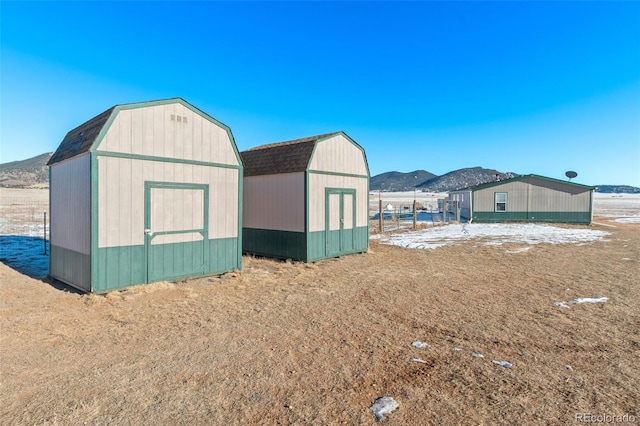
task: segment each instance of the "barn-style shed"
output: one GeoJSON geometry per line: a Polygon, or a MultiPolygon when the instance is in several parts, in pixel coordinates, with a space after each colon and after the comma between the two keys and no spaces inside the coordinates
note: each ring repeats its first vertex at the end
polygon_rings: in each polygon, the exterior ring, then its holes
{"type": "Polygon", "coordinates": [[[528,174],[505,180],[488,183],[455,191],[449,192],[449,201],[459,201],[461,217],[476,222],[544,222],[590,224],[592,220],[593,206],[593,187],[555,179],[533,174],[528,174]]]}
{"type": "Polygon", "coordinates": [[[305,138],[260,146],[241,152],[244,167],[243,204],[243,252],[279,258],[313,261],[325,258],[366,251],[368,247],[368,205],[369,171],[364,149],[342,131],[305,138]]]}
{"type": "Polygon", "coordinates": [[[224,272],[241,267],[241,234],[242,164],[231,130],[225,125],[180,98],[114,106],[69,132],[49,161],[51,228],[50,276],[85,291],[99,293],[145,283],[224,272]]]}

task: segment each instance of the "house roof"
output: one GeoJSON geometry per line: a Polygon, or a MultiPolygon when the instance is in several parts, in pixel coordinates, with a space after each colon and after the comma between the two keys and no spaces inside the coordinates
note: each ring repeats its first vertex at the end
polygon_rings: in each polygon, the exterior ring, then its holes
{"type": "Polygon", "coordinates": [[[79,156],[90,151],[102,138],[119,111],[129,109],[140,108],[152,106],[179,103],[198,114],[215,123],[226,130],[228,134],[239,162],[240,159],[234,139],[229,127],[190,104],[181,98],[171,98],[162,100],[135,103],[116,105],[96,116],[67,133],[67,134],[47,164],[49,166],[67,159],[79,156]]]}
{"type": "Polygon", "coordinates": [[[497,181],[480,184],[463,188],[449,192],[466,191],[474,191],[482,189],[490,188],[490,187],[502,185],[507,183],[516,182],[533,178],[554,182],[571,186],[580,188],[584,188],[586,190],[591,190],[595,189],[594,187],[580,184],[547,177],[539,175],[533,174],[526,175],[522,175],[508,179],[497,181]]]}
{"type": "Polygon", "coordinates": [[[321,140],[341,133],[343,132],[335,132],[282,142],[262,145],[240,152],[244,167],[244,177],[263,175],[301,172],[307,169],[312,156],[316,143],[321,140]]]}

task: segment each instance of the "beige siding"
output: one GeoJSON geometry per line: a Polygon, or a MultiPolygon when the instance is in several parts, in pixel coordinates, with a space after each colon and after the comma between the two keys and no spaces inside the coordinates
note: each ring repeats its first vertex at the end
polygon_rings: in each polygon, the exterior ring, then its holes
{"type": "MultiPolygon", "coordinates": [[[[145,181],[209,184],[209,239],[238,237],[238,170],[194,165],[98,156],[99,184],[99,209],[98,213],[99,239],[99,247],[118,247],[144,244],[144,195],[145,181]]],[[[190,213],[178,208],[170,213],[174,216],[173,220],[182,225],[193,219],[190,213]],[[190,216],[185,218],[180,215],[190,216]]],[[[168,219],[162,219],[162,223],[168,224],[168,219]]],[[[197,201],[193,200],[192,204],[196,207],[197,201]]]]}
{"type": "Polygon", "coordinates": [[[342,135],[338,135],[328,139],[317,143],[309,169],[312,170],[361,175],[368,175],[365,157],[363,151],[348,139],[342,135]]]}
{"type": "Polygon", "coordinates": [[[590,191],[583,188],[556,182],[533,178],[526,180],[508,183],[485,189],[475,191],[473,211],[494,211],[494,193],[499,192],[507,192],[507,211],[516,212],[522,212],[526,211],[533,212],[565,212],[569,211],[586,212],[590,211],[590,191]]]}
{"type": "Polygon", "coordinates": [[[245,177],[243,185],[243,227],[249,228],[279,230],[298,232],[304,232],[305,225],[304,220],[304,173],[288,173],[290,174],[269,175],[245,177]]]}
{"type": "Polygon", "coordinates": [[[103,151],[181,159],[235,165],[239,164],[227,131],[223,128],[205,118],[179,103],[120,110],[97,149],[103,151]]]}
{"type": "Polygon", "coordinates": [[[325,188],[333,188],[356,189],[356,227],[368,226],[368,178],[362,178],[328,175],[323,174],[309,173],[309,232],[325,231],[325,188]]]}
{"type": "MultiPolygon", "coordinates": [[[[151,209],[150,214],[151,224],[149,229],[152,233],[191,230],[200,230],[204,228],[204,191],[193,189],[152,188],[150,196],[151,209]]],[[[202,240],[202,235],[197,232],[162,235],[155,236],[152,240],[152,245],[161,244],[198,241],[202,240]]]]}
{"type": "Polygon", "coordinates": [[[85,254],[90,254],[91,238],[91,230],[90,157],[89,154],[59,163],[51,167],[50,197],[51,209],[50,223],[51,227],[51,244],[63,248],[85,254]]]}

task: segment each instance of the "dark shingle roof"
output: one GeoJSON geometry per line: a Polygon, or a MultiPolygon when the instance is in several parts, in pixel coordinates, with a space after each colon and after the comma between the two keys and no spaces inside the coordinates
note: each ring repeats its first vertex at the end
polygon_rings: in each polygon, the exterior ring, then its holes
{"type": "Polygon", "coordinates": [[[79,155],[88,152],[111,115],[115,107],[114,106],[93,118],[76,128],[68,132],[64,139],[47,164],[51,165],[59,162],[79,155]]]}
{"type": "Polygon", "coordinates": [[[240,152],[244,167],[244,177],[252,176],[299,172],[306,171],[316,143],[320,140],[339,133],[335,132],[288,141],[263,145],[240,152]]]}

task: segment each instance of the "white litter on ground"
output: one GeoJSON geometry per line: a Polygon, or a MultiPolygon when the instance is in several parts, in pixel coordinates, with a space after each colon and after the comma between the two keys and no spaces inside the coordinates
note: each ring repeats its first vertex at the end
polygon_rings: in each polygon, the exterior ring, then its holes
{"type": "Polygon", "coordinates": [[[411,358],[411,361],[414,362],[421,363],[426,363],[424,364],[428,363],[424,360],[420,358],[411,358]]]}
{"type": "Polygon", "coordinates": [[[571,300],[570,299],[567,303],[575,304],[588,303],[603,303],[607,301],[609,299],[606,297],[601,297],[599,298],[575,298],[571,300]]]}
{"type": "Polygon", "coordinates": [[[572,299],[567,302],[554,302],[554,305],[558,307],[568,309],[570,308],[569,304],[595,303],[603,303],[607,301],[609,299],[606,297],[601,297],[599,298],[576,298],[572,299]]]}
{"type": "Polygon", "coordinates": [[[512,364],[506,361],[501,361],[493,360],[492,363],[499,365],[505,368],[511,368],[512,364]]]}
{"type": "Polygon", "coordinates": [[[505,253],[512,254],[520,253],[529,251],[532,248],[529,246],[525,247],[523,247],[519,249],[513,250],[506,250],[505,253]]]}
{"type": "Polygon", "coordinates": [[[391,412],[399,407],[399,404],[393,398],[388,396],[383,396],[375,400],[370,409],[376,417],[377,421],[381,421],[384,419],[384,415],[390,414],[391,412]]]}
{"type": "Polygon", "coordinates": [[[605,231],[583,228],[566,228],[543,224],[482,224],[473,223],[464,225],[465,233],[461,224],[454,224],[432,227],[422,230],[401,233],[381,234],[372,235],[370,239],[376,239],[385,244],[402,246],[406,248],[423,249],[433,249],[447,245],[458,244],[471,239],[484,239],[482,245],[501,245],[505,243],[517,243],[527,245],[532,245],[541,243],[556,244],[583,244],[601,240],[610,233],[605,231]]]}
{"type": "Polygon", "coordinates": [[[417,340],[413,342],[412,345],[413,346],[417,348],[425,348],[429,345],[427,343],[417,340]]]}
{"type": "Polygon", "coordinates": [[[459,352],[463,349],[456,347],[455,348],[454,346],[453,351],[458,352],[459,352]]]}
{"type": "Polygon", "coordinates": [[[571,365],[566,365],[564,366],[567,370],[572,371],[573,371],[573,369],[571,365]]]}
{"type": "Polygon", "coordinates": [[[471,356],[477,358],[484,358],[484,355],[479,353],[472,353],[471,356]]]}

